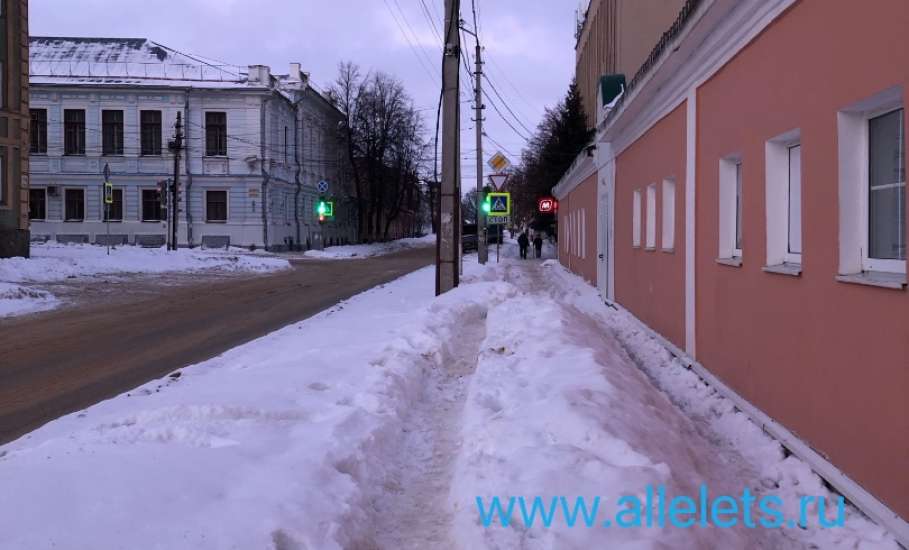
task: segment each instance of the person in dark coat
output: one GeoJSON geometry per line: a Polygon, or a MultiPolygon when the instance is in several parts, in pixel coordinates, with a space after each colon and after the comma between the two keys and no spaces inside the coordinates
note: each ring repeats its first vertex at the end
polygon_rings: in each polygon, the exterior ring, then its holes
{"type": "Polygon", "coordinates": [[[527,253],[529,245],[530,244],[526,232],[522,232],[518,238],[518,242],[520,251],[520,255],[521,259],[527,259],[527,253]]]}
{"type": "Polygon", "coordinates": [[[533,243],[535,250],[535,256],[538,260],[542,255],[542,251],[543,241],[540,235],[538,234],[534,237],[533,243]]]}

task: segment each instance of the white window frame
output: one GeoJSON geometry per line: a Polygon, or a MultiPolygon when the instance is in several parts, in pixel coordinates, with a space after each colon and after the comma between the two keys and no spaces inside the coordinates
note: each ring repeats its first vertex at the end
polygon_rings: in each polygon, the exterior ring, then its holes
{"type": "MultiPolygon", "coordinates": [[[[737,172],[737,167],[743,166],[741,154],[727,156],[719,161],[719,252],[719,258],[726,260],[741,260],[743,253],[743,249],[736,246],[738,209],[737,200],[737,172]]],[[[742,194],[743,214],[744,219],[744,200],[745,194],[743,185],[742,194]]]]}
{"type": "Polygon", "coordinates": [[[907,261],[869,258],[869,163],[870,159],[869,120],[902,108],[905,116],[905,106],[903,102],[903,88],[897,85],[840,110],[837,114],[838,137],[840,230],[839,275],[853,275],[865,273],[878,273],[906,275],[907,261]]]}
{"type": "MultiPolygon", "coordinates": [[[[873,258],[869,257],[870,245],[870,183],[870,120],[903,108],[904,126],[903,130],[905,133],[905,110],[902,104],[894,106],[884,107],[867,113],[865,127],[865,143],[866,155],[864,175],[864,192],[860,195],[864,201],[861,212],[863,219],[860,227],[864,230],[862,237],[862,254],[863,270],[875,272],[906,273],[906,260],[900,260],[873,258]]],[[[907,182],[894,182],[894,187],[900,183],[904,188],[907,182]]],[[[905,238],[906,228],[903,228],[905,238]]]]}
{"type": "Polygon", "coordinates": [[[656,184],[652,183],[647,186],[646,205],[646,250],[651,251],[656,250],[656,226],[657,214],[656,210],[657,202],[657,193],[656,184]]]}
{"type": "Polygon", "coordinates": [[[580,221],[579,225],[580,239],[580,255],[581,259],[586,259],[587,232],[586,229],[586,208],[580,208],[580,221]]]}
{"type": "Polygon", "coordinates": [[[632,246],[635,248],[641,248],[642,218],[642,193],[640,189],[636,189],[633,193],[633,206],[632,219],[633,223],[632,240],[632,246]]]}
{"type": "Polygon", "coordinates": [[[676,186],[675,179],[667,178],[662,181],[662,222],[661,247],[664,252],[673,252],[675,247],[675,232],[676,186]]]}
{"type": "MultiPolygon", "coordinates": [[[[765,201],[767,266],[778,266],[786,264],[801,266],[804,249],[804,231],[802,231],[802,253],[794,253],[790,251],[790,226],[793,213],[791,202],[791,177],[790,164],[792,148],[801,146],[801,129],[794,129],[772,138],[765,143],[765,201]]],[[[800,182],[801,207],[798,212],[798,221],[804,229],[803,215],[804,209],[804,176],[802,175],[800,182]]]]}
{"type": "Polygon", "coordinates": [[[227,188],[209,188],[204,190],[203,198],[204,210],[204,217],[205,223],[216,224],[220,225],[229,223],[230,219],[230,204],[231,200],[230,195],[230,190],[227,188]],[[226,197],[225,204],[225,220],[218,220],[210,221],[208,214],[208,203],[207,196],[209,192],[224,192],[226,197]]]}

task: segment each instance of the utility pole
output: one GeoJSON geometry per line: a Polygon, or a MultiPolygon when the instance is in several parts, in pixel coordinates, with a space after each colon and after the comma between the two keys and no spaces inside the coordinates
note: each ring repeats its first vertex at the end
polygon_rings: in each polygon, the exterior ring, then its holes
{"type": "Polygon", "coordinates": [[[488,259],[487,215],[483,208],[485,200],[483,169],[483,149],[482,145],[483,127],[483,111],[484,107],[482,103],[482,70],[481,49],[478,36],[475,35],[476,44],[475,55],[476,68],[475,77],[475,116],[477,159],[477,175],[476,192],[477,202],[476,209],[477,215],[478,259],[480,264],[486,264],[488,259]]]}
{"type": "Polygon", "coordinates": [[[440,191],[440,230],[437,236],[436,294],[439,295],[455,288],[459,285],[460,239],[459,145],[460,133],[459,118],[460,114],[459,91],[460,35],[460,0],[445,0],[445,26],[446,32],[443,65],[443,91],[442,181],[440,191]]]}
{"type": "Polygon", "coordinates": [[[182,113],[178,111],[175,127],[175,136],[173,141],[169,144],[174,156],[174,172],[170,196],[171,196],[171,250],[177,251],[178,247],[177,234],[178,236],[179,202],[179,195],[178,197],[181,153],[183,146],[183,134],[182,113]]]}

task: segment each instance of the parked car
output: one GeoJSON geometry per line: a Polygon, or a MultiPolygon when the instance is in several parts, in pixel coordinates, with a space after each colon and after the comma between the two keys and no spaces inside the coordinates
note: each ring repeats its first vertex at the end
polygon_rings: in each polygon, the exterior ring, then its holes
{"type": "Polygon", "coordinates": [[[478,245],[477,224],[468,224],[464,223],[462,227],[461,240],[462,238],[462,251],[466,253],[470,251],[477,251],[478,245]]]}

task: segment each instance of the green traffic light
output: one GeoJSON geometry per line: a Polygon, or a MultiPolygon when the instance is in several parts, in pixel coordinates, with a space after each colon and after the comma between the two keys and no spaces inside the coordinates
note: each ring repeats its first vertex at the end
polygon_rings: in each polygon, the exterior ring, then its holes
{"type": "Polygon", "coordinates": [[[325,215],[326,211],[326,205],[324,201],[320,201],[318,205],[318,214],[323,215],[325,215]]]}
{"type": "Polygon", "coordinates": [[[491,204],[488,200],[483,203],[482,208],[484,212],[488,214],[491,210],[491,204]]]}

